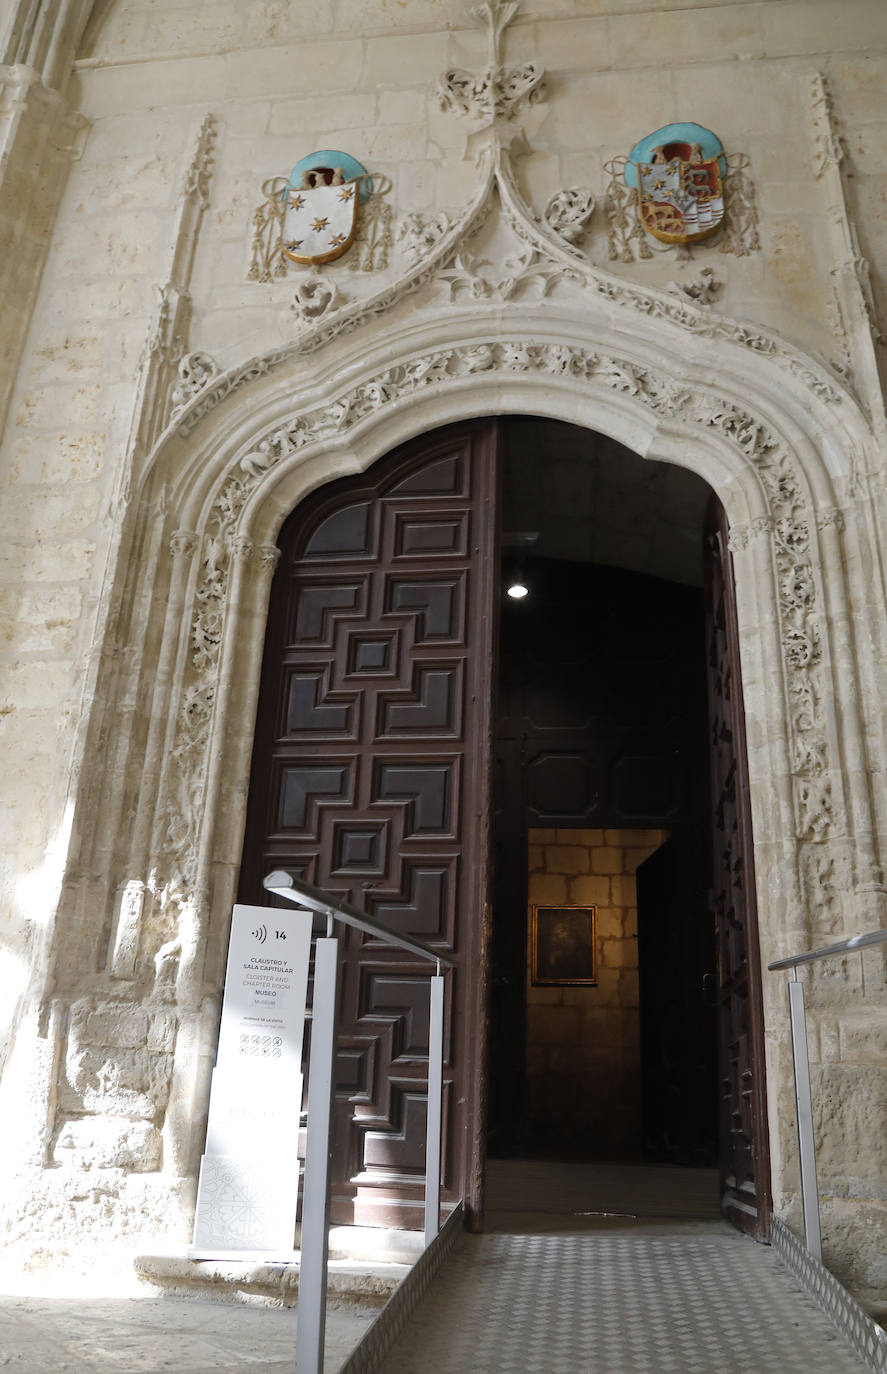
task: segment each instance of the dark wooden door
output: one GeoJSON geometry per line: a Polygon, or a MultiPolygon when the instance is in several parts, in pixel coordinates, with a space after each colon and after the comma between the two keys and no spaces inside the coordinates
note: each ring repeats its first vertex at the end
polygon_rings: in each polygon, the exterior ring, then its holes
{"type": "MultiPolygon", "coordinates": [[[[261,877],[272,868],[283,868],[364,908],[373,918],[454,957],[445,1022],[445,1200],[461,1197],[479,1215],[482,1148],[489,770],[495,567],[496,421],[479,421],[444,429],[398,450],[363,476],[325,486],[294,513],[281,534],[282,555],[273,586],[255,742],[240,900],[262,901],[261,877]]],[[[344,936],[333,1192],[333,1219],[375,1225],[420,1226],[425,1139],[429,965],[350,929],[344,936]]]]}
{"type": "Polygon", "coordinates": [[[718,1159],[717,1059],[714,931],[709,902],[709,862],[701,846],[698,828],[679,830],[637,868],[638,952],[643,1140],[646,1158],[701,1167],[714,1167],[718,1159]]]}
{"type": "Polygon", "coordinates": [[[722,1211],[736,1226],[762,1240],[768,1240],[771,1204],[761,981],[748,776],[734,584],[726,518],[720,503],[714,503],[709,513],[706,532],[706,606],[713,815],[713,877],[718,975],[721,1189],[722,1211]]]}

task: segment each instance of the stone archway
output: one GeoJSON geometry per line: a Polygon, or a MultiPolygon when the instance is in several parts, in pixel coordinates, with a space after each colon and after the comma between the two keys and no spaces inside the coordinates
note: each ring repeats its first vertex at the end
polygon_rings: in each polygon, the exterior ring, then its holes
{"type": "MultiPolygon", "coordinates": [[[[760,722],[751,786],[759,808],[759,834],[774,835],[773,806],[790,825],[779,850],[758,858],[763,885],[770,888],[775,864],[780,864],[779,884],[800,910],[805,854],[818,854],[834,822],[833,779],[820,685],[828,660],[817,603],[822,573],[817,541],[839,537],[831,508],[816,525],[809,480],[777,430],[736,402],[687,388],[679,377],[584,348],[488,338],[418,357],[380,372],[289,423],[268,425],[240,449],[201,512],[203,543],[183,532],[174,538],[173,585],[192,585],[190,660],[183,665],[176,735],[169,752],[165,789],[166,859],[172,872],[157,886],[185,894],[184,908],[194,922],[193,954],[182,944],[178,989],[187,1004],[195,967],[218,943],[211,928],[224,914],[203,905],[222,871],[233,885],[234,850],[220,853],[211,821],[218,812],[220,779],[246,776],[250,735],[239,726],[232,729],[231,713],[254,710],[254,697],[236,685],[257,671],[262,635],[262,613],[275,554],[271,539],[283,515],[317,482],[323,442],[354,434],[356,447],[344,455],[338,442],[324,465],[331,476],[365,467],[407,430],[417,434],[430,424],[478,413],[534,411],[576,420],[577,414],[649,455],[673,460],[677,453],[719,491],[732,515],[749,715],[760,722]],[[788,846],[795,850],[786,870],[781,863],[788,846]],[[768,676],[774,691],[755,690],[768,676]],[[767,654],[780,645],[777,665],[767,654]]],[[[178,608],[170,607],[168,622],[177,627],[178,608]]]]}
{"type": "MultiPolygon", "coordinates": [[[[305,495],[326,480],[360,471],[410,437],[446,423],[484,414],[539,414],[599,430],[646,457],[691,467],[716,490],[730,517],[736,573],[764,963],[812,935],[857,922],[883,899],[874,834],[884,825],[872,802],[860,699],[871,699],[885,627],[878,619],[869,658],[856,650],[849,606],[863,606],[868,511],[856,515],[853,474],[872,443],[856,404],[820,366],[779,340],[657,292],[642,292],[583,263],[525,210],[501,153],[466,216],[386,298],[343,312],[289,346],[211,380],[169,425],[135,484],[122,529],[117,572],[108,603],[108,638],[84,745],[78,809],[80,852],[68,878],[58,923],[53,1074],[64,1090],[43,1130],[50,1156],[69,1129],[68,1112],[104,1119],[103,1090],[81,1066],[105,1049],[113,1090],[145,1111],[144,1154],[117,1182],[121,1215],[147,1193],[158,1217],[185,1227],[202,1137],[228,918],[236,884],[268,592],[281,522],[305,495]],[[477,220],[494,215],[561,274],[540,304],[506,296],[440,309],[440,289],[451,294],[453,254],[477,220]],[[131,1016],[151,1021],[158,1062],[127,1059],[114,1028],[131,1016]]],[[[787,1209],[794,1198],[789,1084],[781,991],[772,987],[765,1000],[776,1207],[787,1209]]]]}

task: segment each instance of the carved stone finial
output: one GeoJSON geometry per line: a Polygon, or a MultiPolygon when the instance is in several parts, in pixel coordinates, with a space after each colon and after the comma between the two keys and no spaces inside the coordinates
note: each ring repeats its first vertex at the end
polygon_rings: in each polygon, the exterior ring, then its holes
{"type": "Polygon", "coordinates": [[[481,121],[484,128],[500,120],[511,120],[525,107],[544,98],[544,69],[532,61],[508,69],[502,63],[503,33],[519,8],[519,0],[482,0],[472,8],[472,15],[488,29],[488,65],[482,72],[474,73],[461,69],[450,69],[438,79],[437,94],[440,108],[481,121]]]}
{"type": "Polygon", "coordinates": [[[208,207],[210,186],[215,158],[215,145],[218,129],[218,120],[214,114],[208,112],[201,125],[194,153],[186,175],[183,191],[185,197],[194,196],[204,210],[208,207]]]}
{"type": "Polygon", "coordinates": [[[814,72],[811,83],[811,104],[813,120],[814,144],[814,159],[816,178],[821,178],[829,166],[838,166],[843,159],[844,154],[839,135],[835,126],[832,98],[824,74],[820,72],[814,72]]]}

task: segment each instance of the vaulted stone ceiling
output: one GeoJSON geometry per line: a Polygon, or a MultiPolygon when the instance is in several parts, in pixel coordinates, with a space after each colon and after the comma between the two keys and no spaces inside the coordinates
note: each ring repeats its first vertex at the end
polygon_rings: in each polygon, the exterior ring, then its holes
{"type": "Polygon", "coordinates": [[[702,535],[705,509],[713,493],[705,481],[683,468],[644,459],[608,437],[563,422],[531,417],[510,417],[503,422],[503,528],[506,558],[513,553],[506,545],[509,532],[539,532],[531,555],[616,566],[692,585],[702,585],[702,535]]]}

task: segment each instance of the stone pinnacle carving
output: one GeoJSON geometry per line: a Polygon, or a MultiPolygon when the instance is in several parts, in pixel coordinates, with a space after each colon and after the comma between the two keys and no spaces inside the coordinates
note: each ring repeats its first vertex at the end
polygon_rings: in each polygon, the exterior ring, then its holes
{"type": "Polygon", "coordinates": [[[504,67],[502,60],[503,33],[519,8],[519,0],[481,0],[471,11],[475,18],[487,27],[489,48],[488,65],[482,72],[474,73],[461,69],[449,69],[438,80],[437,95],[441,110],[453,111],[489,126],[500,120],[512,120],[523,108],[544,98],[544,71],[537,63],[529,62],[512,67],[504,67]]]}

